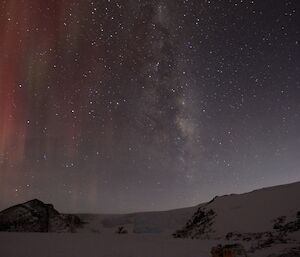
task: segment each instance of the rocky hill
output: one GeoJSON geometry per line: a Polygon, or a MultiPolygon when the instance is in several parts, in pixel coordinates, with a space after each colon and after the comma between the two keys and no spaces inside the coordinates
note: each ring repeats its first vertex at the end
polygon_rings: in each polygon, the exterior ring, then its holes
{"type": "Polygon", "coordinates": [[[223,240],[243,242],[249,245],[249,252],[254,252],[258,250],[281,244],[295,244],[300,254],[300,182],[292,184],[277,186],[253,191],[249,193],[228,195],[220,197],[215,197],[212,201],[200,206],[182,229],[176,231],[173,236],[177,238],[222,239],[223,240]]]}
{"type": "Polygon", "coordinates": [[[177,236],[198,238],[196,237],[205,237],[216,238],[229,236],[233,233],[259,233],[269,231],[275,231],[281,229],[292,231],[294,229],[299,229],[296,224],[299,218],[300,206],[300,182],[290,184],[260,189],[248,193],[227,195],[219,197],[215,197],[212,201],[200,206],[191,218],[183,228],[177,232],[177,236]],[[289,228],[295,224],[295,228],[289,228]]]}
{"type": "Polygon", "coordinates": [[[50,204],[46,204],[39,200],[36,199],[11,207],[0,212],[0,231],[27,232],[73,232],[82,225],[80,218],[75,215],[65,214],[61,214],[50,204]]]}

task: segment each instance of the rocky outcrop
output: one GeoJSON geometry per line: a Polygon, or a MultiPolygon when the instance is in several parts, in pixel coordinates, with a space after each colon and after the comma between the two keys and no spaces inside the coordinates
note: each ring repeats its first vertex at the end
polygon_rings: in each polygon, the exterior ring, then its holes
{"type": "Polygon", "coordinates": [[[82,225],[80,218],[75,215],[65,214],[61,214],[56,210],[54,208],[52,204],[46,204],[41,201],[36,199],[11,207],[0,212],[0,231],[25,232],[75,232],[76,228],[82,225]]]}
{"type": "Polygon", "coordinates": [[[295,240],[293,238],[293,234],[300,231],[300,211],[298,211],[295,216],[291,215],[288,222],[286,216],[281,216],[277,218],[273,221],[274,223],[272,231],[252,233],[245,233],[231,232],[226,235],[226,239],[232,241],[246,241],[251,243],[250,252],[255,252],[258,250],[270,247],[274,245],[291,243],[295,240]]]}
{"type": "Polygon", "coordinates": [[[219,245],[217,246],[212,248],[211,251],[211,256],[214,257],[247,257],[246,251],[245,251],[244,247],[240,244],[230,244],[225,246],[219,245]]]}
{"type": "Polygon", "coordinates": [[[199,238],[208,237],[209,233],[212,232],[212,227],[213,221],[216,216],[215,212],[211,209],[207,209],[204,207],[200,207],[190,220],[188,221],[183,229],[179,230],[178,230],[172,235],[176,238],[199,238]]]}
{"type": "Polygon", "coordinates": [[[298,211],[294,220],[288,221],[287,222],[287,217],[285,216],[278,217],[278,218],[274,220],[274,224],[273,229],[277,231],[278,233],[285,234],[292,233],[300,230],[300,211],[298,211]]]}
{"type": "Polygon", "coordinates": [[[279,253],[268,255],[268,257],[299,257],[300,255],[300,247],[294,247],[290,249],[285,249],[285,252],[283,253],[279,253]]]}

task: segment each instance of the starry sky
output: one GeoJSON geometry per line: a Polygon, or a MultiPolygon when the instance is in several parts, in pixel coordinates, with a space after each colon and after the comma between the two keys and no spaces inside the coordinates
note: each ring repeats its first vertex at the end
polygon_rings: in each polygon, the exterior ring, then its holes
{"type": "Polygon", "coordinates": [[[296,0],[126,0],[0,0],[0,209],[34,198],[53,203],[58,210],[68,212],[113,213],[169,209],[194,205],[209,200],[216,195],[245,192],[254,189],[300,180],[300,57],[299,44],[300,22],[300,2],[296,0]]]}

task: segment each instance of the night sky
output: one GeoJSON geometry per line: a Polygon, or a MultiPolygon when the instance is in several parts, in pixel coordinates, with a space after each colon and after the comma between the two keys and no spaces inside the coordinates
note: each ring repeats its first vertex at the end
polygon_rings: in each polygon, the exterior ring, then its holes
{"type": "Polygon", "coordinates": [[[53,203],[58,210],[68,212],[113,213],[150,210],[163,210],[194,205],[209,200],[216,195],[245,192],[254,189],[300,180],[300,60],[299,42],[300,30],[300,0],[215,0],[93,0],[0,0],[0,209],[34,198],[53,203]]]}

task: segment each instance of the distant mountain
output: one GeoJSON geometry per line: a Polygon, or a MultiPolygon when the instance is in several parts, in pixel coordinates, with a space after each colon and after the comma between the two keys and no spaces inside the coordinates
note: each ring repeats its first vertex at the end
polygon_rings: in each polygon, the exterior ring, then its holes
{"type": "Polygon", "coordinates": [[[129,233],[137,233],[166,234],[170,235],[178,228],[183,226],[186,222],[193,214],[197,210],[198,206],[192,207],[172,210],[166,211],[146,212],[126,214],[77,214],[86,224],[78,232],[83,231],[112,233],[116,232],[119,226],[124,226],[129,233]]]}
{"type": "Polygon", "coordinates": [[[65,214],[61,214],[50,204],[46,204],[39,200],[35,199],[21,204],[19,204],[4,210],[0,212],[0,231],[28,232],[72,232],[82,224],[80,218],[75,215],[65,214]]]}

